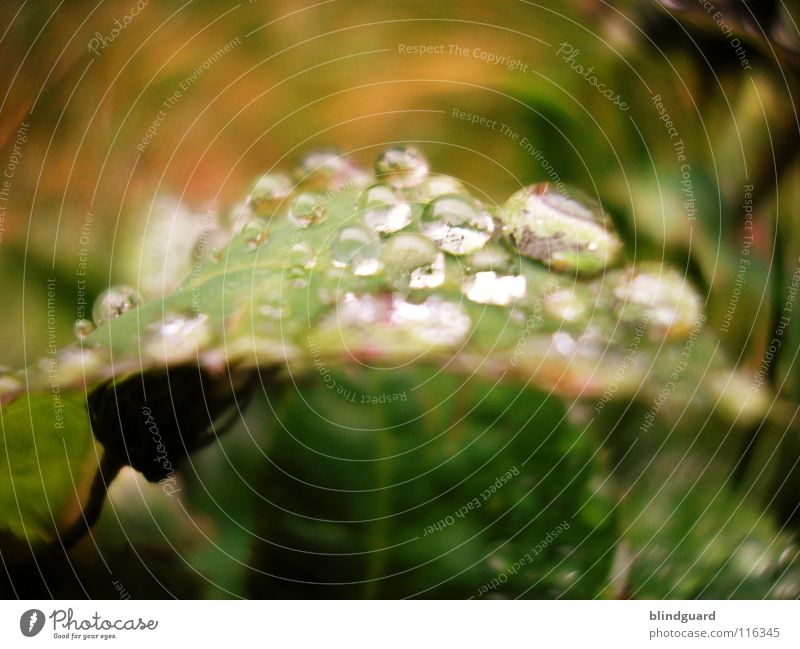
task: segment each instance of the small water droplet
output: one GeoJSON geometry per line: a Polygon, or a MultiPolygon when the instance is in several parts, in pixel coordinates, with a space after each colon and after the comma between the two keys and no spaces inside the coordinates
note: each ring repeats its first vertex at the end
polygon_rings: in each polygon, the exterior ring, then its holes
{"type": "Polygon", "coordinates": [[[375,166],[376,175],[380,181],[385,182],[396,188],[402,189],[416,187],[424,181],[428,173],[428,163],[424,156],[413,146],[396,146],[388,149],[381,154],[376,161],[375,166]]]}
{"type": "Polygon", "coordinates": [[[92,315],[95,325],[99,327],[103,324],[139,306],[143,302],[137,291],[132,288],[125,286],[116,286],[108,289],[98,297],[93,306],[92,315]]]}
{"type": "Polygon", "coordinates": [[[506,306],[525,295],[526,287],[526,280],[524,276],[518,275],[499,275],[493,271],[483,271],[466,278],[462,287],[462,291],[467,298],[476,303],[506,306]]]}
{"type": "Polygon", "coordinates": [[[514,261],[511,254],[502,246],[495,242],[489,242],[482,248],[466,257],[464,266],[467,273],[473,273],[485,271],[495,271],[499,273],[511,273],[514,266],[514,261]]]}
{"type": "Polygon", "coordinates": [[[395,289],[402,292],[412,289],[434,288],[440,286],[445,280],[445,263],[444,254],[426,237],[416,234],[399,234],[387,240],[384,246],[382,257],[386,272],[395,289]]]}
{"type": "Polygon", "coordinates": [[[241,236],[248,246],[253,247],[259,247],[268,241],[269,237],[269,232],[268,227],[265,221],[261,219],[254,219],[246,224],[242,229],[241,236]]]}
{"type": "Polygon", "coordinates": [[[381,246],[380,241],[375,232],[368,228],[360,226],[351,226],[342,228],[332,246],[333,264],[340,268],[350,268],[355,275],[363,276],[375,274],[380,268],[380,262],[381,246]]]}
{"type": "Polygon", "coordinates": [[[393,233],[409,225],[411,221],[411,209],[410,205],[398,197],[390,187],[381,184],[369,187],[363,191],[358,200],[357,206],[358,212],[362,215],[366,225],[380,234],[393,233]]]}
{"type": "Polygon", "coordinates": [[[257,214],[267,217],[273,216],[277,209],[289,196],[293,189],[293,183],[287,175],[279,172],[264,174],[256,182],[250,194],[249,204],[257,214]]]}
{"type": "Polygon", "coordinates": [[[76,338],[80,340],[84,340],[94,331],[95,327],[94,323],[90,320],[86,319],[79,319],[74,323],[73,332],[76,338]]]}
{"type": "Polygon", "coordinates": [[[324,198],[319,194],[308,192],[303,192],[296,197],[292,202],[289,209],[289,219],[296,225],[302,228],[321,222],[326,217],[326,208],[324,198]]]}
{"type": "Polygon", "coordinates": [[[539,183],[520,190],[509,198],[499,216],[513,243],[524,256],[546,263],[555,270],[565,272],[596,273],[617,261],[622,251],[622,243],[600,205],[577,189],[558,189],[550,183],[539,183]]]}
{"type": "Polygon", "coordinates": [[[308,153],[300,160],[294,172],[297,182],[303,186],[317,191],[332,190],[336,191],[349,186],[358,186],[367,182],[368,176],[350,157],[333,150],[316,150],[308,153]]]}
{"type": "Polygon", "coordinates": [[[464,255],[476,252],[488,242],[494,230],[494,221],[478,202],[466,195],[446,195],[438,198],[425,207],[421,220],[421,231],[431,239],[444,251],[454,255],[464,255]]]}

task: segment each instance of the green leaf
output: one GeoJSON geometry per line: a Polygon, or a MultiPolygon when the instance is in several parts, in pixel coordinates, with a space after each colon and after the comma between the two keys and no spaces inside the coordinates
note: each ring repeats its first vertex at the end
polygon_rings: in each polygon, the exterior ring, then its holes
{"type": "Polygon", "coordinates": [[[76,393],[25,394],[0,410],[0,428],[2,432],[2,443],[0,447],[0,529],[35,542],[52,538],[70,510],[74,516],[77,511],[76,505],[85,494],[93,470],[97,465],[97,458],[83,396],[76,393]]]}

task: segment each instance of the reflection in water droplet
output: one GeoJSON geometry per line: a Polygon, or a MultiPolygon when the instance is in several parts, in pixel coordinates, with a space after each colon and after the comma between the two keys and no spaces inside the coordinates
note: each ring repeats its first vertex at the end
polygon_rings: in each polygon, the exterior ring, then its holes
{"type": "Polygon", "coordinates": [[[357,208],[367,226],[380,234],[393,233],[407,226],[411,221],[411,209],[410,205],[398,197],[391,188],[385,185],[373,185],[363,191],[358,200],[357,208]]]}
{"type": "Polygon", "coordinates": [[[208,315],[202,313],[192,316],[170,313],[164,315],[161,321],[147,325],[143,346],[145,353],[152,358],[164,362],[174,362],[178,360],[187,360],[195,358],[211,340],[211,334],[208,315]]]}
{"type": "Polygon", "coordinates": [[[621,318],[628,322],[638,322],[645,318],[649,321],[648,330],[667,337],[683,337],[689,333],[703,315],[702,300],[687,279],[675,269],[663,268],[654,264],[643,264],[636,268],[628,268],[619,275],[613,290],[614,296],[619,302],[618,307],[621,318]]]}
{"type": "Polygon", "coordinates": [[[282,173],[276,172],[266,174],[260,177],[256,182],[250,194],[249,204],[255,212],[262,216],[269,217],[273,216],[280,205],[286,200],[293,190],[293,184],[290,178],[282,173]]]}
{"type": "Polygon", "coordinates": [[[357,186],[367,181],[367,174],[349,157],[332,150],[317,150],[309,153],[300,160],[294,172],[295,180],[304,187],[318,191],[333,190],[339,190],[347,186],[357,186]]]}
{"type": "Polygon", "coordinates": [[[458,180],[450,176],[437,174],[435,175],[429,175],[425,181],[417,188],[414,195],[417,200],[423,203],[427,203],[438,197],[451,194],[466,194],[468,193],[464,185],[458,180]]]}
{"type": "Polygon", "coordinates": [[[132,288],[125,286],[117,286],[108,289],[98,297],[93,306],[92,315],[95,325],[99,326],[125,313],[141,304],[142,300],[138,293],[132,288]]]}
{"type": "Polygon", "coordinates": [[[622,251],[622,243],[599,204],[578,190],[561,188],[549,183],[540,183],[520,190],[509,198],[500,214],[504,228],[522,255],[546,263],[555,270],[566,272],[594,273],[603,270],[618,259],[622,251]]]}
{"type": "Polygon", "coordinates": [[[221,229],[215,228],[203,231],[200,235],[193,249],[191,261],[193,265],[200,264],[206,259],[216,262],[220,260],[223,251],[227,246],[229,242],[227,233],[221,229]]]}
{"type": "Polygon", "coordinates": [[[309,192],[303,192],[296,197],[292,202],[289,209],[289,219],[296,225],[302,228],[321,222],[326,217],[326,209],[324,199],[321,195],[309,192]]]}
{"type": "Polygon", "coordinates": [[[355,275],[363,276],[375,274],[380,268],[380,260],[381,246],[380,241],[375,232],[368,228],[359,226],[352,226],[342,228],[332,246],[333,265],[342,268],[350,268],[355,275]]]}
{"type": "Polygon", "coordinates": [[[524,296],[526,288],[526,280],[524,276],[514,275],[499,275],[493,271],[483,271],[466,278],[462,287],[462,291],[467,298],[476,303],[505,306],[524,296]]]}
{"type": "Polygon", "coordinates": [[[402,189],[415,187],[422,183],[428,173],[428,163],[424,156],[413,146],[399,146],[389,148],[380,155],[375,164],[376,175],[380,181],[385,182],[394,187],[402,189]]]}
{"type": "Polygon", "coordinates": [[[493,219],[475,200],[465,195],[450,195],[440,197],[426,206],[421,217],[421,230],[443,250],[454,255],[464,255],[476,252],[485,245],[490,238],[494,229],[493,219]]]}
{"type": "Polygon", "coordinates": [[[74,322],[73,332],[76,338],[80,340],[84,340],[94,331],[95,327],[94,323],[87,319],[79,319],[74,322]]]}
{"type": "Polygon", "coordinates": [[[396,290],[403,292],[410,289],[434,288],[440,286],[445,280],[445,263],[444,256],[428,238],[417,234],[400,234],[387,240],[385,244],[382,256],[387,275],[396,290]]]}

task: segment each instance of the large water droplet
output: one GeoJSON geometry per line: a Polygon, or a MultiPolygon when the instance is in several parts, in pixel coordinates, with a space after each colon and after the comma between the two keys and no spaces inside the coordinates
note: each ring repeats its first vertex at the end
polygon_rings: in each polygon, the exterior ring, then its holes
{"type": "Polygon", "coordinates": [[[125,286],[116,286],[108,289],[98,297],[93,306],[92,315],[95,325],[100,326],[108,321],[120,316],[141,304],[142,300],[138,293],[132,288],[125,286]]]}
{"type": "Polygon", "coordinates": [[[332,255],[334,265],[340,268],[350,268],[355,275],[363,276],[375,274],[380,268],[380,260],[381,246],[380,241],[375,232],[366,227],[358,226],[351,226],[342,228],[332,246],[332,255]]]}
{"type": "Polygon", "coordinates": [[[251,192],[249,202],[254,211],[262,216],[269,217],[273,216],[278,207],[286,200],[293,190],[293,184],[290,178],[282,173],[276,172],[266,174],[260,177],[256,182],[251,192]]]}
{"type": "Polygon", "coordinates": [[[526,289],[526,281],[524,276],[518,275],[499,275],[493,271],[482,271],[465,279],[461,290],[467,298],[476,303],[506,306],[524,296],[526,289]]]}
{"type": "Polygon", "coordinates": [[[626,269],[619,274],[613,292],[617,300],[620,316],[623,320],[633,323],[647,320],[649,330],[668,337],[681,337],[687,335],[698,323],[703,314],[702,300],[687,279],[675,269],[663,268],[655,264],[643,264],[638,267],[626,269]]]}
{"type": "Polygon", "coordinates": [[[482,248],[466,257],[464,265],[466,272],[473,273],[487,271],[510,274],[514,267],[514,260],[511,254],[506,248],[495,242],[489,242],[482,248]]]}
{"type": "Polygon", "coordinates": [[[319,194],[308,192],[303,192],[296,197],[292,202],[289,209],[289,219],[296,225],[300,227],[305,228],[320,222],[325,218],[326,212],[326,208],[324,198],[319,194]]]}
{"type": "Polygon", "coordinates": [[[399,291],[403,292],[409,289],[436,288],[441,285],[445,278],[445,263],[444,256],[428,238],[417,234],[400,234],[387,240],[384,247],[382,258],[387,275],[395,288],[399,291]]]}
{"type": "Polygon", "coordinates": [[[143,346],[145,353],[156,360],[168,363],[196,358],[211,339],[211,334],[208,315],[201,313],[192,316],[170,313],[166,313],[161,321],[147,325],[143,346]]]}
{"type": "Polygon", "coordinates": [[[303,186],[317,191],[334,190],[340,190],[346,187],[362,185],[368,179],[367,174],[349,157],[332,150],[318,150],[307,153],[299,162],[294,172],[297,182],[303,186]]]}
{"type": "Polygon", "coordinates": [[[540,183],[520,190],[510,197],[500,214],[504,227],[521,254],[547,264],[555,270],[566,272],[594,273],[601,271],[618,259],[622,251],[622,243],[599,204],[577,190],[558,189],[549,183],[540,183]]]}
{"type": "Polygon", "coordinates": [[[358,200],[357,206],[358,212],[362,215],[366,225],[380,234],[393,233],[407,226],[411,221],[411,208],[409,204],[398,197],[390,187],[381,184],[369,187],[363,191],[358,200]]]}
{"type": "Polygon", "coordinates": [[[421,220],[421,231],[430,238],[444,251],[454,255],[464,255],[473,253],[482,248],[489,240],[494,230],[494,222],[491,216],[471,197],[464,195],[447,195],[436,199],[425,207],[421,220]]]}
{"type": "Polygon", "coordinates": [[[389,184],[394,187],[402,189],[415,187],[421,184],[428,174],[428,163],[424,156],[413,146],[399,146],[389,148],[378,157],[375,164],[375,169],[378,179],[389,184]]]}

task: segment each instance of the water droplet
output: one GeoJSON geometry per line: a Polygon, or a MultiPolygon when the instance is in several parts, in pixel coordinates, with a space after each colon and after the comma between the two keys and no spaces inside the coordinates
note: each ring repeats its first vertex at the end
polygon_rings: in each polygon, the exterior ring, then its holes
{"type": "Polygon", "coordinates": [[[415,193],[415,198],[422,203],[427,203],[441,196],[452,194],[468,194],[467,190],[459,180],[450,176],[437,174],[435,175],[429,175],[425,181],[418,187],[415,193]]]}
{"type": "Polygon", "coordinates": [[[342,228],[333,244],[332,253],[334,265],[340,268],[350,268],[355,275],[363,276],[375,274],[380,268],[380,260],[381,246],[380,241],[374,231],[365,227],[356,226],[342,228]]]}
{"type": "Polygon", "coordinates": [[[613,292],[618,302],[620,317],[627,322],[639,322],[646,318],[648,322],[648,330],[667,337],[682,337],[688,334],[702,316],[702,300],[687,279],[676,270],[652,264],[643,264],[636,268],[629,268],[619,273],[613,292]]]}
{"type": "Polygon", "coordinates": [[[550,317],[560,322],[576,323],[582,320],[588,314],[589,304],[586,296],[580,294],[580,289],[565,288],[547,292],[544,297],[544,304],[545,310],[550,317]]]}
{"type": "Polygon", "coordinates": [[[166,313],[162,320],[148,325],[146,331],[143,346],[145,353],[155,360],[167,363],[195,359],[211,339],[211,334],[208,314],[201,313],[191,316],[172,313],[166,313]]]}
{"type": "Polygon", "coordinates": [[[466,278],[462,287],[462,291],[467,298],[476,303],[505,306],[524,296],[526,289],[526,281],[524,276],[518,275],[499,275],[493,271],[483,271],[466,278]]]}
{"type": "Polygon", "coordinates": [[[295,180],[304,187],[318,191],[329,190],[340,190],[346,187],[354,187],[366,183],[368,176],[350,157],[332,150],[317,150],[310,152],[300,160],[294,172],[295,180]]]}
{"type": "Polygon", "coordinates": [[[436,296],[429,297],[422,304],[414,304],[396,295],[357,295],[348,292],[338,305],[335,319],[327,324],[338,331],[353,330],[364,334],[358,339],[365,347],[373,347],[377,353],[382,353],[399,341],[401,348],[406,349],[410,338],[428,345],[450,346],[462,342],[471,329],[471,320],[459,304],[450,302],[436,296]]]}
{"type": "Polygon", "coordinates": [[[468,334],[471,328],[471,320],[459,304],[447,301],[437,296],[431,296],[421,304],[414,304],[401,299],[395,299],[391,320],[392,325],[408,328],[418,338],[430,344],[450,346],[462,342],[468,334]]]}
{"type": "Polygon", "coordinates": [[[500,214],[504,228],[522,255],[548,264],[554,270],[566,272],[595,273],[603,270],[618,259],[622,251],[622,243],[599,204],[578,190],[569,189],[561,191],[549,183],[541,183],[524,188],[510,197],[500,214]]]}
{"type": "Polygon", "coordinates": [[[363,191],[358,200],[357,208],[367,226],[380,234],[393,233],[407,226],[411,221],[411,209],[410,205],[398,197],[390,187],[381,184],[371,186],[363,191]]]}
{"type": "Polygon", "coordinates": [[[246,224],[242,229],[241,234],[242,237],[248,246],[253,247],[259,247],[268,241],[269,237],[269,232],[268,227],[265,221],[261,219],[254,219],[246,224]]]}
{"type": "Polygon", "coordinates": [[[290,178],[282,173],[276,172],[266,174],[260,177],[256,182],[250,194],[249,203],[255,212],[262,216],[269,217],[273,216],[278,207],[286,200],[293,190],[293,184],[290,178]]]}
{"type": "Polygon", "coordinates": [[[445,278],[445,261],[444,256],[428,238],[417,234],[400,234],[387,240],[385,244],[382,256],[386,273],[396,290],[403,292],[409,289],[435,288],[441,285],[445,278]]]}
{"type": "Polygon", "coordinates": [[[79,319],[74,323],[73,332],[76,338],[80,340],[84,340],[94,331],[95,327],[94,323],[87,319],[79,319]]]}
{"type": "Polygon", "coordinates": [[[295,268],[301,268],[307,270],[314,268],[317,260],[316,254],[312,247],[308,243],[303,241],[292,245],[289,254],[290,265],[295,268]]]}
{"type": "Polygon", "coordinates": [[[309,192],[303,192],[296,197],[292,202],[289,209],[289,219],[296,225],[302,228],[305,228],[320,222],[325,218],[326,210],[324,199],[321,195],[309,192]]]}
{"type": "Polygon", "coordinates": [[[191,262],[196,265],[201,263],[208,258],[213,262],[219,261],[223,251],[227,246],[229,242],[227,232],[217,228],[212,228],[202,232],[196,242],[193,250],[191,262]]]}
{"type": "Polygon", "coordinates": [[[99,327],[103,324],[137,307],[142,303],[142,299],[134,289],[126,286],[116,286],[108,289],[98,297],[93,306],[92,315],[95,325],[99,327]]]}
{"type": "Polygon", "coordinates": [[[380,155],[375,164],[375,169],[378,179],[400,189],[411,188],[418,186],[424,181],[428,173],[428,163],[424,156],[413,146],[398,146],[389,148],[380,155]]]}
{"type": "Polygon", "coordinates": [[[489,240],[494,230],[494,222],[491,216],[473,199],[465,195],[446,195],[438,198],[425,207],[421,220],[421,231],[430,238],[444,251],[454,255],[464,255],[473,253],[482,248],[489,240]]]}

